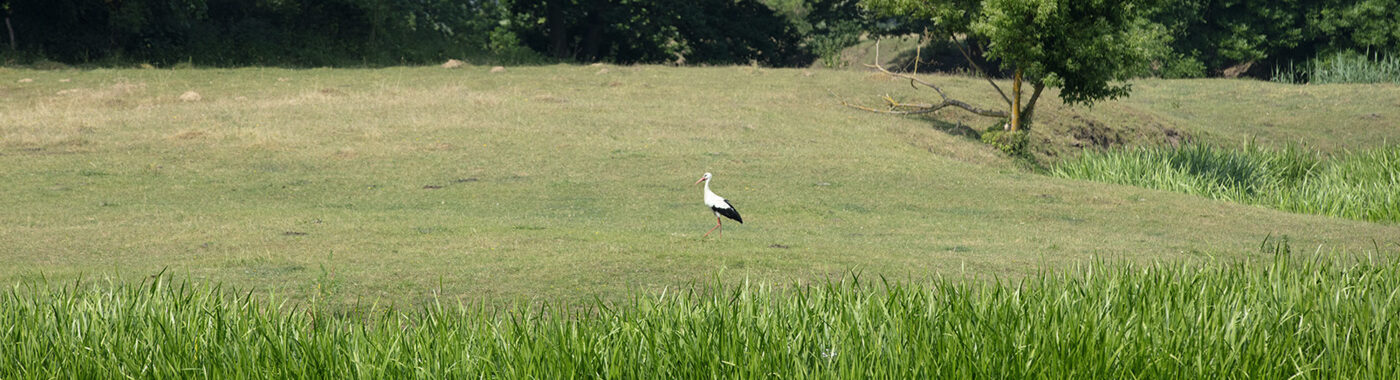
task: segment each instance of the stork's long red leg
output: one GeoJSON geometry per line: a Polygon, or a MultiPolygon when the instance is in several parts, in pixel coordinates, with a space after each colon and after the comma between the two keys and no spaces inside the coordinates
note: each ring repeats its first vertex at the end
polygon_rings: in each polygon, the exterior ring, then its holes
{"type": "Polygon", "coordinates": [[[719,218],[717,216],[717,225],[710,230],[704,235],[701,237],[706,237],[717,229],[721,229],[721,236],[722,234],[722,230],[721,227],[722,225],[719,218]]]}

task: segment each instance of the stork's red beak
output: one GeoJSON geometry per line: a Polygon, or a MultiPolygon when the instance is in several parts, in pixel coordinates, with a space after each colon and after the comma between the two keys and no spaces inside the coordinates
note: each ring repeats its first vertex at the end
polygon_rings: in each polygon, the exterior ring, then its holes
{"type": "Polygon", "coordinates": [[[702,177],[700,179],[695,182],[695,184],[699,184],[704,181],[705,181],[706,178],[702,177]]]}

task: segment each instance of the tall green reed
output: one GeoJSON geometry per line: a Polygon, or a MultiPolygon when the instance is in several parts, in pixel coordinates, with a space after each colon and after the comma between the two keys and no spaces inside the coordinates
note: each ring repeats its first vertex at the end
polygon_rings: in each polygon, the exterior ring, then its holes
{"type": "Polygon", "coordinates": [[[1281,66],[1274,69],[1271,81],[1282,83],[1301,84],[1305,83],[1318,84],[1362,83],[1400,83],[1400,56],[1350,52],[1342,52],[1325,57],[1312,59],[1300,65],[1291,63],[1287,66],[1281,66]]]}
{"type": "Polygon", "coordinates": [[[1400,146],[1389,146],[1324,158],[1320,154],[1296,146],[1274,149],[1248,144],[1237,150],[1197,144],[1178,147],[1146,147],[1128,150],[1086,151],[1079,157],[1051,168],[1050,173],[1055,176],[1173,191],[1243,203],[1267,206],[1293,212],[1318,214],[1378,222],[1400,222],[1400,162],[1400,146]]]}
{"type": "Polygon", "coordinates": [[[695,378],[733,377],[902,378],[990,377],[1037,378],[1284,378],[1295,377],[1395,378],[1400,375],[1400,261],[1394,256],[1349,263],[1296,257],[1277,247],[1274,262],[1135,265],[1092,262],[1061,272],[1044,272],[1016,280],[974,281],[944,278],[902,283],[851,276],[839,282],[781,288],[749,283],[634,295],[626,301],[570,305],[542,304],[496,308],[435,302],[409,309],[374,306],[334,311],[160,277],[140,285],[27,283],[13,288],[0,301],[0,377],[172,377],[239,378],[290,377],[695,378]]]}

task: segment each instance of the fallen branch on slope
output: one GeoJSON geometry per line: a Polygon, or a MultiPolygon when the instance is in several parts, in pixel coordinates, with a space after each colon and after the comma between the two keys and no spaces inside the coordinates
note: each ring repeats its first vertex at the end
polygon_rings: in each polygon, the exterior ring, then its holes
{"type": "Polygon", "coordinates": [[[901,103],[887,95],[882,98],[886,103],[887,109],[883,110],[851,103],[832,93],[844,106],[865,111],[886,114],[906,115],[927,114],[949,107],[956,107],[981,116],[1006,118],[1012,116],[1008,111],[989,109],[976,106],[963,101],[951,98],[938,86],[918,78],[914,75],[892,72],[888,70],[879,64],[878,55],[879,44],[877,40],[875,64],[866,64],[865,66],[875,69],[887,75],[910,80],[911,87],[918,89],[920,85],[932,89],[941,97],[942,101],[935,104],[901,103]]]}

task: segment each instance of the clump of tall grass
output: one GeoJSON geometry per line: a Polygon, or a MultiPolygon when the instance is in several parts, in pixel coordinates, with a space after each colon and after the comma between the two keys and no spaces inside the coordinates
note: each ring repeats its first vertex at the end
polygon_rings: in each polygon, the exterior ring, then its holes
{"type": "Polygon", "coordinates": [[[1316,84],[1355,83],[1400,83],[1400,56],[1385,56],[1377,54],[1350,52],[1342,52],[1322,58],[1315,58],[1300,65],[1290,64],[1286,67],[1275,68],[1271,80],[1275,82],[1297,84],[1307,83],[1316,84]]]}
{"type": "Polygon", "coordinates": [[[1092,263],[1062,273],[1043,272],[1015,282],[936,279],[925,283],[871,283],[860,279],[780,290],[752,284],[636,296],[627,302],[568,307],[541,306],[496,309],[435,303],[409,310],[377,307],[342,313],[294,306],[211,287],[156,279],[139,286],[27,284],[13,288],[0,301],[0,378],[99,377],[321,378],[450,377],[535,378],[591,377],[652,378],[776,377],[885,378],[1279,378],[1322,376],[1395,379],[1400,373],[1400,261],[1394,257],[1350,263],[1300,259],[1281,252],[1272,264],[1228,263],[1144,266],[1092,263]]]}
{"type": "Polygon", "coordinates": [[[1129,150],[1085,151],[1079,158],[1056,165],[1049,171],[1054,176],[1128,185],[1179,192],[1242,203],[1262,205],[1294,212],[1316,214],[1379,222],[1400,222],[1400,152],[1400,146],[1390,146],[1326,157],[1296,146],[1274,149],[1248,144],[1238,150],[1198,144],[1177,147],[1143,147],[1129,150]]]}

